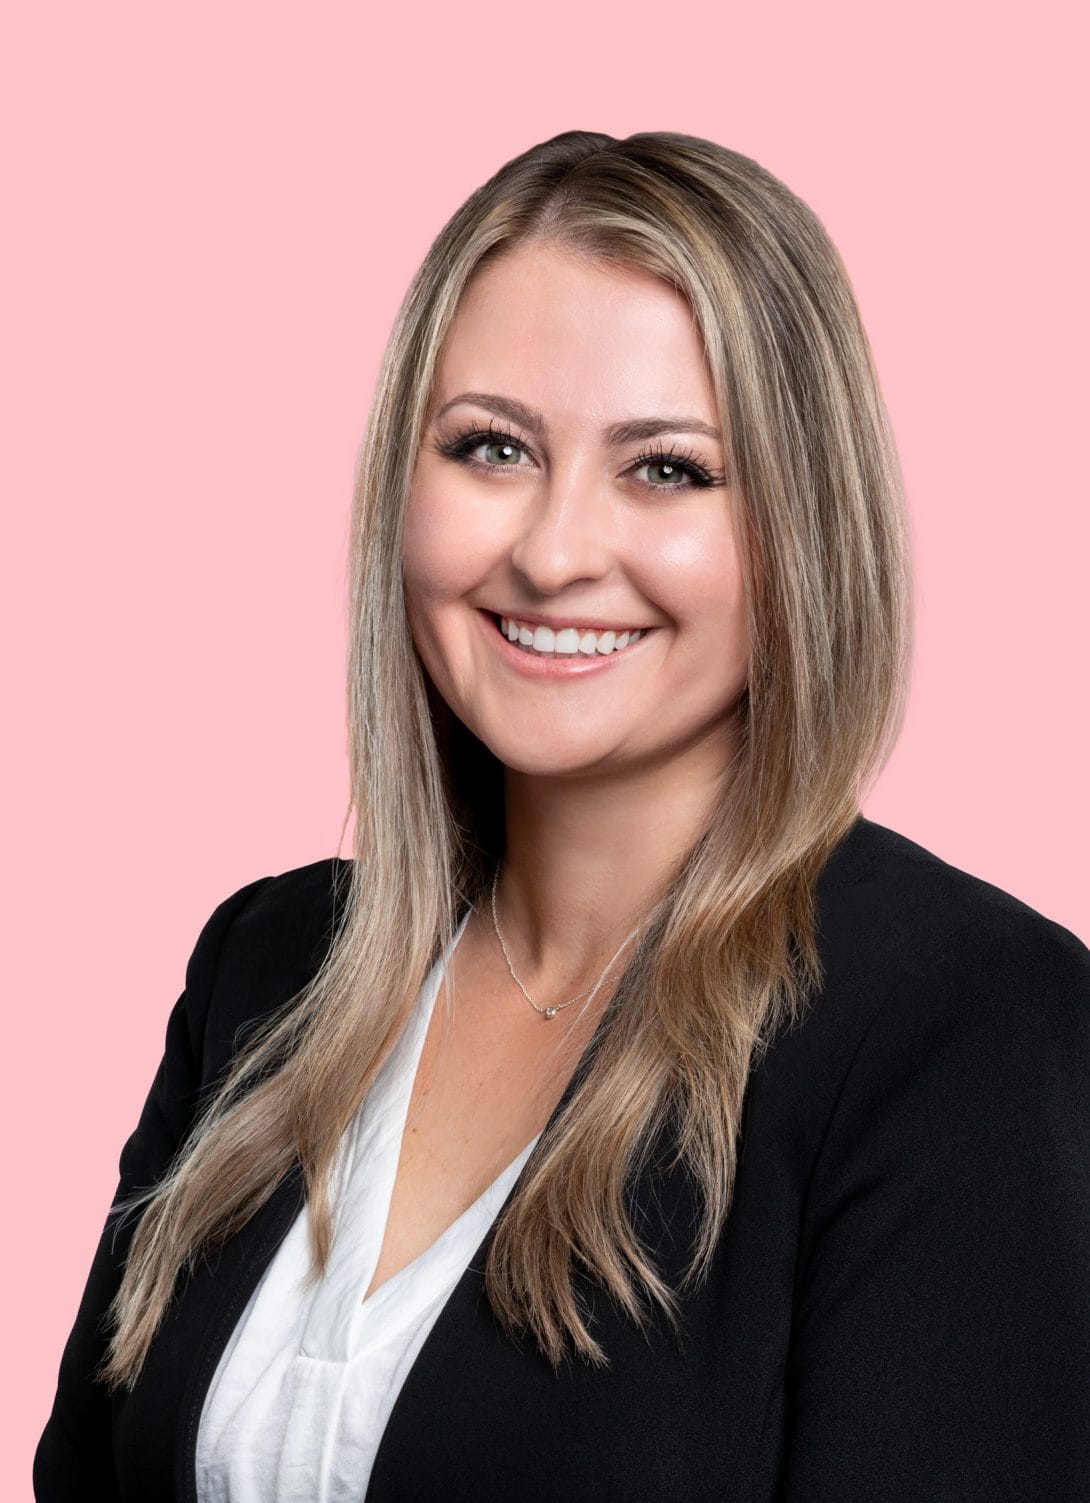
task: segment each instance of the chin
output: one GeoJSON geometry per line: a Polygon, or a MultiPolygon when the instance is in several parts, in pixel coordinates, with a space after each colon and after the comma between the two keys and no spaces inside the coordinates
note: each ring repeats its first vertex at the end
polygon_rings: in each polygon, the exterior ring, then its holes
{"type": "Polygon", "coordinates": [[[565,746],[555,735],[546,742],[540,739],[536,747],[512,737],[509,732],[496,737],[487,737],[475,732],[498,760],[510,771],[531,776],[554,777],[575,776],[599,769],[610,753],[584,745],[565,746]]]}

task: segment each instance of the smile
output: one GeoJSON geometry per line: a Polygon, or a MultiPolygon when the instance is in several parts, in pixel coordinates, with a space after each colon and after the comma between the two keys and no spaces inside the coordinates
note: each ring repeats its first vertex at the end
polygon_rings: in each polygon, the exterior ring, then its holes
{"type": "Polygon", "coordinates": [[[634,644],[643,635],[639,629],[621,631],[603,630],[571,626],[555,630],[549,627],[502,616],[498,620],[499,629],[511,642],[527,651],[540,655],[555,656],[573,656],[577,653],[591,657],[597,654],[605,656],[634,644]]]}
{"type": "Polygon", "coordinates": [[[477,613],[504,659],[523,674],[540,678],[568,677],[602,671],[638,652],[640,645],[654,635],[656,628],[644,628],[620,633],[572,627],[555,631],[549,627],[527,623],[482,610],[477,613]]]}

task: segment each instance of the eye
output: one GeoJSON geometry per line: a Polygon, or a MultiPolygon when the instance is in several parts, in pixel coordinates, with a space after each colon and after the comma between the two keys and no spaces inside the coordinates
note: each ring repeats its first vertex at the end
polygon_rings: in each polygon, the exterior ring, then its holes
{"type": "Polygon", "coordinates": [[[657,480],[649,479],[644,482],[650,489],[658,491],[678,490],[682,491],[692,488],[710,488],[724,483],[724,477],[715,474],[706,468],[690,453],[688,457],[678,453],[654,451],[641,453],[631,468],[630,474],[642,469],[658,472],[661,478],[657,480]]]}
{"type": "MultiPolygon", "coordinates": [[[[438,452],[457,462],[491,471],[521,468],[518,455],[530,455],[530,450],[509,432],[489,424],[487,431],[476,424],[463,429],[437,444],[438,452]],[[472,456],[477,449],[484,449],[486,458],[477,459],[472,456]]],[[[717,487],[725,484],[725,476],[704,466],[691,451],[683,452],[643,451],[625,473],[631,476],[644,469],[658,473],[659,479],[647,479],[640,482],[646,489],[660,493],[717,487]]]]}
{"type": "Polygon", "coordinates": [[[519,468],[518,455],[530,452],[508,432],[494,429],[491,424],[487,432],[476,426],[464,429],[438,444],[439,452],[459,462],[476,464],[491,470],[519,468]],[[473,451],[483,447],[487,455],[496,456],[478,460],[472,459],[473,451]]]}

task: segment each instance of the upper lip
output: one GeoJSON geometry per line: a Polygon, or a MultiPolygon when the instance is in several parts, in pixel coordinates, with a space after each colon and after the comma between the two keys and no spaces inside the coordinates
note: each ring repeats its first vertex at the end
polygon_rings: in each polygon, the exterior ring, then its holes
{"type": "Polygon", "coordinates": [[[622,625],[596,618],[592,615],[581,615],[562,618],[530,611],[504,609],[490,612],[498,618],[502,617],[535,625],[543,625],[557,631],[567,628],[583,628],[599,632],[612,630],[618,633],[637,630],[646,631],[654,628],[627,623],[622,625]]]}

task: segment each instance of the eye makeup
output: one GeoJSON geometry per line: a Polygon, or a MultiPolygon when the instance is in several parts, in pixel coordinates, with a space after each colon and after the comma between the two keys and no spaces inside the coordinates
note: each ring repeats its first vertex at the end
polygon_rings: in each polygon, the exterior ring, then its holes
{"type": "MultiPolygon", "coordinates": [[[[678,450],[650,447],[640,451],[625,473],[631,474],[645,467],[660,468],[664,473],[686,477],[687,483],[639,481],[647,489],[661,493],[713,488],[725,484],[725,476],[705,466],[691,449],[678,450]]],[[[490,421],[487,429],[477,422],[463,426],[436,443],[437,452],[457,463],[492,473],[527,468],[519,464],[497,464],[472,458],[473,450],[482,446],[505,448],[531,455],[531,449],[513,434],[490,421]]]]}

